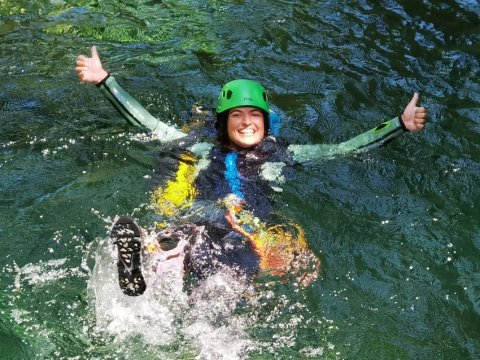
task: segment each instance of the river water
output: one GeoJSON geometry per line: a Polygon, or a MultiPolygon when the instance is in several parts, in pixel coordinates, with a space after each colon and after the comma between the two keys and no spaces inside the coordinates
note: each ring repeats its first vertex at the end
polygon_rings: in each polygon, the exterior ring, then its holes
{"type": "Polygon", "coordinates": [[[442,359],[478,359],[480,355],[480,239],[478,204],[480,200],[480,93],[479,76],[480,4],[467,0],[296,1],[132,0],[118,2],[109,0],[0,0],[0,282],[0,358],[5,359],[442,359]],[[203,295],[193,302],[182,290],[181,278],[149,279],[152,291],[137,299],[122,296],[115,283],[114,251],[108,243],[108,230],[116,214],[133,214],[143,226],[149,227],[153,159],[159,140],[128,126],[95,87],[79,83],[73,70],[77,54],[88,54],[90,46],[97,45],[105,65],[118,81],[156,116],[179,127],[188,123],[193,102],[213,106],[221,84],[234,78],[250,78],[261,82],[268,89],[273,106],[282,117],[282,136],[291,144],[332,143],[343,141],[401,113],[415,90],[430,113],[425,132],[406,134],[386,146],[360,155],[321,160],[295,169],[295,176],[274,199],[278,211],[304,227],[310,247],[322,261],[322,278],[304,290],[293,283],[274,283],[259,278],[255,294],[245,304],[236,302],[242,286],[226,276],[209,279],[203,295]]]}

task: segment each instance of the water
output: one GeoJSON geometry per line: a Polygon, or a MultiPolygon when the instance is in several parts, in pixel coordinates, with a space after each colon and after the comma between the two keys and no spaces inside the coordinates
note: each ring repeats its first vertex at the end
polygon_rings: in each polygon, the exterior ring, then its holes
{"type": "Polygon", "coordinates": [[[272,359],[304,358],[327,359],[474,359],[480,357],[480,233],[478,229],[480,116],[479,57],[480,5],[475,1],[295,1],[101,1],[18,1],[0,0],[0,243],[2,247],[0,301],[0,359],[164,359],[223,358],[272,359]],[[152,292],[140,299],[126,298],[115,288],[114,255],[105,238],[114,215],[134,213],[144,227],[150,226],[149,193],[153,185],[152,167],[157,141],[128,126],[93,87],[78,83],[73,69],[76,56],[87,51],[95,43],[106,66],[128,90],[156,116],[182,127],[193,102],[212,105],[223,82],[240,77],[257,79],[268,88],[275,109],[283,119],[283,135],[290,143],[326,143],[343,141],[401,112],[415,90],[431,115],[425,132],[406,135],[387,146],[361,155],[336,158],[297,168],[294,178],[275,199],[277,208],[304,227],[311,247],[322,261],[322,279],[307,289],[299,289],[294,283],[276,284],[260,279],[250,301],[235,305],[244,288],[224,274],[208,281],[195,302],[183,293],[180,279],[150,279],[152,292]]]}

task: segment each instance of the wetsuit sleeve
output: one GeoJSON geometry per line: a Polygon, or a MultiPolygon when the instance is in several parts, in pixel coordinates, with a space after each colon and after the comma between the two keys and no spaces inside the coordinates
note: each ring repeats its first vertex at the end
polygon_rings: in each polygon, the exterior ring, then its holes
{"type": "Polygon", "coordinates": [[[128,122],[136,126],[145,127],[154,133],[159,135],[159,139],[166,142],[186,136],[186,134],[173,127],[162,122],[154,117],[136,100],[118,84],[113,76],[110,76],[97,85],[105,96],[128,122]]]}
{"type": "Polygon", "coordinates": [[[323,158],[329,158],[340,155],[368,150],[373,147],[379,147],[399,136],[408,130],[404,127],[403,123],[399,117],[394,118],[384,122],[376,127],[349,140],[338,144],[299,145],[291,145],[287,148],[296,162],[306,162],[323,158]]]}

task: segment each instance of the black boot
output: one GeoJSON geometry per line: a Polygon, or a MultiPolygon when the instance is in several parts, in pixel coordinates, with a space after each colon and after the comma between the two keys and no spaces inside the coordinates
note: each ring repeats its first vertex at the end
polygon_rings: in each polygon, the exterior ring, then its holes
{"type": "Polygon", "coordinates": [[[141,229],[131,217],[123,216],[118,218],[112,229],[110,236],[118,250],[118,260],[117,264],[120,287],[125,294],[131,296],[137,296],[143,294],[146,289],[146,284],[141,271],[141,229]]]}

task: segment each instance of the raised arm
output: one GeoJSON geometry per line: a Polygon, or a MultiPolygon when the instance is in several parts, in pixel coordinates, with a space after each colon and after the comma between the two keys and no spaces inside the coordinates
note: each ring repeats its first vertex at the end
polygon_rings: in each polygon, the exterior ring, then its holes
{"type": "Polygon", "coordinates": [[[307,162],[323,158],[330,158],[339,155],[363,151],[371,148],[380,146],[409,131],[421,131],[425,126],[427,115],[425,108],[416,106],[418,101],[419,96],[416,92],[409,103],[404,110],[403,114],[390,120],[384,122],[376,127],[349,140],[338,144],[293,145],[289,145],[288,149],[296,162],[307,162]]]}
{"type": "Polygon", "coordinates": [[[154,117],[137,101],[116,82],[115,78],[108,73],[103,67],[95,45],[91,49],[91,58],[83,55],[78,56],[76,63],[76,68],[77,75],[81,82],[92,84],[96,85],[106,97],[128,122],[136,126],[146,127],[154,133],[158,135],[160,140],[166,142],[171,141],[186,136],[186,134],[173,127],[162,122],[154,117]]]}

